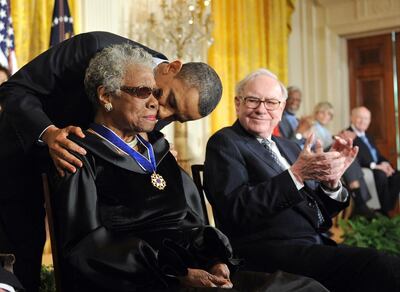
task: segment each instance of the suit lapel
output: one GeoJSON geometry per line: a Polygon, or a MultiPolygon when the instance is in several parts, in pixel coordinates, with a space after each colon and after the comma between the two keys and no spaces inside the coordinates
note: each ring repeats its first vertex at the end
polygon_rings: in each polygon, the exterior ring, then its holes
{"type": "Polygon", "coordinates": [[[278,174],[282,173],[282,169],[279,166],[273,159],[266,149],[261,145],[257,139],[253,137],[253,139],[247,139],[246,144],[251,151],[261,159],[269,166],[278,174]]]}
{"type": "Polygon", "coordinates": [[[278,174],[282,173],[282,169],[278,166],[271,156],[266,150],[259,142],[256,138],[245,131],[240,124],[238,120],[234,123],[233,128],[236,133],[240,135],[244,140],[245,144],[248,148],[251,151],[258,157],[263,161],[272,169],[278,174]]]}
{"type": "Polygon", "coordinates": [[[297,158],[297,154],[292,151],[290,151],[288,146],[286,144],[285,146],[285,141],[281,139],[279,139],[273,136],[272,139],[276,144],[281,154],[288,162],[291,165],[295,162],[297,158]]]}

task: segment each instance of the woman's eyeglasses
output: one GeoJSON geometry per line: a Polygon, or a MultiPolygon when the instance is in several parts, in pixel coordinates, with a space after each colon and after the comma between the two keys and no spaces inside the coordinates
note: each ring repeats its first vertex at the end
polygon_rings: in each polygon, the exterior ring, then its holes
{"type": "Polygon", "coordinates": [[[142,86],[144,87],[135,87],[124,86],[120,87],[120,90],[130,95],[139,97],[144,99],[149,97],[151,93],[157,99],[161,98],[162,94],[162,89],[158,88],[153,88],[142,86]]]}

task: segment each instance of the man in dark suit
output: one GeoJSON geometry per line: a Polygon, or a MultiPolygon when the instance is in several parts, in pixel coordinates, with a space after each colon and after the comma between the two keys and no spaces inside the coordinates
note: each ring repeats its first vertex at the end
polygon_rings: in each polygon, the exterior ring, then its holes
{"type": "Polygon", "coordinates": [[[386,158],[382,156],[375,144],[372,137],[366,133],[371,121],[371,112],[365,107],[357,107],[352,110],[351,117],[351,125],[348,130],[355,132],[356,136],[353,143],[359,147],[359,152],[357,157],[362,167],[369,168],[373,171],[376,186],[379,199],[383,213],[390,216],[395,216],[395,205],[398,201],[400,193],[400,173],[394,169],[386,158]]]}
{"type": "Polygon", "coordinates": [[[84,155],[86,151],[67,138],[70,133],[80,137],[84,136],[81,128],[86,128],[93,119],[92,108],[84,90],[84,74],[91,58],[105,47],[115,44],[127,43],[142,47],[152,55],[158,65],[154,70],[158,88],[163,91],[159,99],[159,118],[167,122],[177,120],[181,122],[197,119],[210,113],[219,101],[222,93],[222,87],[219,77],[212,68],[203,63],[189,63],[183,64],[179,61],[168,62],[165,56],[130,40],[107,32],[92,32],[78,35],[55,46],[40,55],[22,68],[0,87],[0,102],[2,109],[0,120],[0,177],[2,186],[0,190],[0,227],[4,229],[13,252],[16,256],[15,272],[28,292],[37,291],[38,286],[42,251],[45,239],[43,199],[40,175],[42,170],[37,167],[43,165],[43,159],[49,151],[58,171],[63,175],[65,170],[75,172],[77,167],[81,167],[83,163],[67,151],[70,150],[84,155]]]}
{"type": "Polygon", "coordinates": [[[339,247],[323,234],[332,226],[331,217],[348,205],[348,192],[340,185],[340,177],[357,155],[357,147],[353,147],[350,139],[344,140],[336,139],[330,152],[323,152],[321,144],[317,142],[314,153],[311,149],[311,138],[308,139],[302,152],[297,144],[285,139],[271,137],[271,133],[281,118],[286,98],[286,89],[271,72],[261,69],[248,76],[238,84],[235,101],[238,119],[233,126],[222,129],[210,138],[207,146],[204,176],[204,182],[207,195],[212,205],[218,227],[229,236],[234,247],[240,256],[244,258],[248,268],[260,271],[273,271],[278,269],[312,277],[320,282],[332,291],[397,291],[400,287],[400,258],[386,256],[374,250],[348,247],[339,247]]]}

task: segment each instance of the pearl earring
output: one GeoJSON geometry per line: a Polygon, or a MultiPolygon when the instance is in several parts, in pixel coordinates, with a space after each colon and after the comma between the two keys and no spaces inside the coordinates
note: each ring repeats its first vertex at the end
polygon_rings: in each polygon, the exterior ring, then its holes
{"type": "Polygon", "coordinates": [[[104,105],[105,111],[108,112],[112,111],[113,107],[111,103],[107,103],[105,104],[104,105]]]}

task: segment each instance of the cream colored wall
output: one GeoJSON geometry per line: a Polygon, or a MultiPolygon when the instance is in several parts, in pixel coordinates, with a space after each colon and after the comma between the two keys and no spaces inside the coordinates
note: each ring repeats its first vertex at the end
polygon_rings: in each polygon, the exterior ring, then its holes
{"type": "Polygon", "coordinates": [[[289,84],[299,86],[303,92],[303,100],[300,115],[310,113],[317,102],[327,100],[334,105],[336,115],[331,126],[331,131],[336,132],[349,125],[349,95],[346,40],[350,38],[380,34],[394,30],[400,30],[400,0],[298,0],[292,18],[292,32],[289,39],[289,84]]]}
{"type": "MultiPolygon", "coordinates": [[[[150,12],[157,12],[159,7],[160,1],[148,0],[90,0],[86,0],[81,3],[80,27],[82,32],[100,30],[112,32],[140,42],[146,44],[145,40],[147,32],[143,30],[143,25],[150,12]]],[[[188,131],[188,150],[192,158],[192,163],[204,163],[205,146],[210,133],[209,128],[209,122],[208,117],[200,120],[187,123],[188,131]]],[[[166,135],[168,140],[173,143],[174,137],[173,125],[168,125],[163,131],[166,135]]],[[[166,57],[173,58],[171,53],[166,57]]],[[[206,61],[204,57],[203,60],[195,60],[198,61],[206,61]]],[[[159,48],[153,47],[151,48],[156,50],[159,48]]]]}

